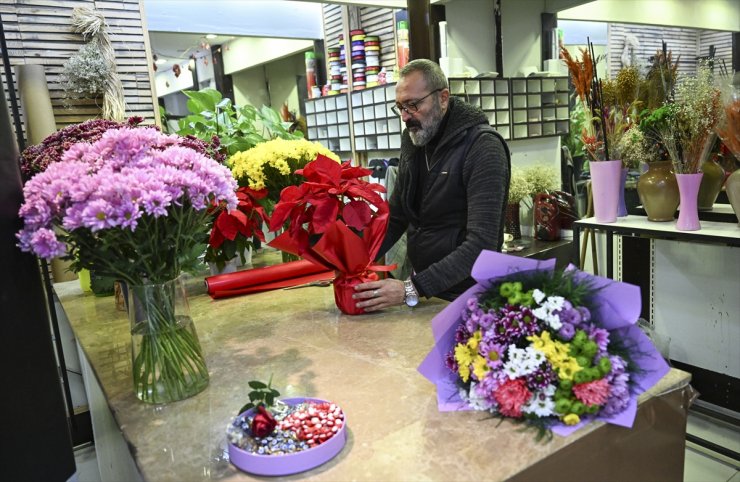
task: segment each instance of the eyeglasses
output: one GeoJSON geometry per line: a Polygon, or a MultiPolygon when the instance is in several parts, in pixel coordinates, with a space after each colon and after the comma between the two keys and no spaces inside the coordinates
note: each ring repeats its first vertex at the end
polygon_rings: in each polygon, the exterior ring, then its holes
{"type": "Polygon", "coordinates": [[[396,103],[391,109],[393,113],[400,116],[404,111],[411,115],[418,112],[419,106],[425,99],[435,93],[439,92],[443,90],[441,87],[432,91],[428,94],[421,98],[404,104],[396,103]]]}

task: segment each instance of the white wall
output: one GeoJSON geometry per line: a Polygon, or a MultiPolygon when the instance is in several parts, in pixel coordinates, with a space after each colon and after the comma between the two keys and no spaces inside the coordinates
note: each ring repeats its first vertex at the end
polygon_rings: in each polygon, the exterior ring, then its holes
{"type": "Polygon", "coordinates": [[[177,78],[171,69],[164,71],[158,71],[155,75],[156,96],[161,97],[178,91],[192,89],[193,85],[192,73],[188,68],[188,61],[184,61],[180,63],[181,73],[177,78]]]}
{"type": "Polygon", "coordinates": [[[171,0],[143,0],[149,30],[164,32],[186,32],[265,37],[279,36],[292,38],[315,39],[322,38],[322,7],[320,3],[296,1],[256,0],[245,1],[221,0],[195,1],[171,0]]]}
{"type": "Polygon", "coordinates": [[[740,3],[736,0],[597,0],[586,4],[558,12],[558,19],[622,22],[699,28],[732,31],[740,31],[740,3]]]}
{"type": "Polygon", "coordinates": [[[258,108],[264,105],[269,105],[278,111],[283,103],[287,102],[290,111],[299,112],[299,102],[303,102],[298,96],[297,76],[305,74],[305,65],[303,53],[300,53],[262,65],[243,70],[232,74],[236,105],[250,104],[258,108]]]}
{"type": "Polygon", "coordinates": [[[448,52],[448,57],[463,59],[463,65],[473,67],[479,72],[496,71],[495,55],[494,0],[454,0],[444,6],[447,24],[448,52]]]}
{"type": "Polygon", "coordinates": [[[533,66],[538,70],[542,70],[541,47],[541,13],[545,11],[545,0],[502,0],[502,29],[504,58],[503,63],[504,70],[503,75],[507,77],[517,76],[524,67],[533,66]]]}
{"type": "Polygon", "coordinates": [[[222,50],[225,74],[230,74],[298,53],[313,49],[313,40],[299,40],[280,38],[240,38],[227,43],[222,50]]]}
{"type": "Polygon", "coordinates": [[[269,94],[267,88],[263,67],[261,66],[233,73],[232,77],[234,90],[234,101],[237,106],[249,104],[259,108],[263,105],[269,105],[269,94]]]}

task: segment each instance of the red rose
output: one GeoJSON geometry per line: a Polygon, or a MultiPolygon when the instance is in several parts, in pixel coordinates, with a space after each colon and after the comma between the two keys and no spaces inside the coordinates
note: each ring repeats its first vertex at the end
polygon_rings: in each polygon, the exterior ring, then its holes
{"type": "Polygon", "coordinates": [[[277,424],[275,419],[270,412],[265,409],[263,405],[259,405],[257,409],[258,413],[253,418],[251,426],[251,432],[254,437],[261,438],[268,436],[273,432],[277,424]]]}

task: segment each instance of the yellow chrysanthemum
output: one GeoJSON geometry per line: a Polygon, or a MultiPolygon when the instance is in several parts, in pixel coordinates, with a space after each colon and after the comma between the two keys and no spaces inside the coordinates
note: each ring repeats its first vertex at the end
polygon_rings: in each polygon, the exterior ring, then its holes
{"type": "Polygon", "coordinates": [[[290,179],[296,169],[301,169],[309,162],[314,160],[319,153],[340,163],[340,157],[317,142],[313,142],[303,139],[276,139],[261,143],[248,150],[237,153],[230,158],[227,164],[231,169],[234,177],[243,183],[247,182],[252,189],[258,190],[266,187],[277,194],[283,188],[296,182],[290,179]],[[264,168],[268,166],[274,169],[270,173],[273,178],[268,179],[264,168]]]}
{"type": "Polygon", "coordinates": [[[580,421],[580,417],[575,414],[571,413],[566,415],[561,420],[567,425],[575,425],[579,423],[580,421]]]}
{"type": "Polygon", "coordinates": [[[487,364],[486,358],[481,356],[477,356],[473,362],[473,372],[478,380],[482,380],[490,369],[487,364]]]}
{"type": "Polygon", "coordinates": [[[478,346],[482,338],[482,334],[481,330],[477,330],[471,337],[468,341],[467,344],[473,353],[477,353],[478,346]]]}
{"type": "Polygon", "coordinates": [[[463,382],[467,382],[470,378],[470,373],[471,373],[468,365],[459,365],[458,370],[458,372],[463,382]]]}
{"type": "Polygon", "coordinates": [[[478,352],[474,351],[471,351],[467,345],[461,344],[457,344],[455,348],[455,360],[459,366],[466,366],[470,365],[473,361],[478,352]]]}
{"type": "Polygon", "coordinates": [[[486,358],[478,354],[478,347],[482,338],[482,333],[479,329],[471,336],[465,344],[456,344],[454,351],[454,356],[458,366],[458,372],[464,383],[470,378],[472,364],[472,371],[480,381],[490,369],[487,365],[486,358]]]}
{"type": "Polygon", "coordinates": [[[572,380],[574,374],[582,369],[578,364],[575,358],[569,355],[569,344],[552,339],[548,331],[544,331],[539,335],[533,335],[526,338],[531,343],[533,348],[543,353],[549,362],[556,370],[560,379],[572,380]]]}

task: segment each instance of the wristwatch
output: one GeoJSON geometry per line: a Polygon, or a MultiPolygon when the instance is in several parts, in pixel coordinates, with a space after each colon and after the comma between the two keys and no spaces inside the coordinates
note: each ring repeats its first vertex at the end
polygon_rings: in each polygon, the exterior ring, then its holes
{"type": "Polygon", "coordinates": [[[412,307],[417,305],[419,301],[419,296],[410,278],[404,281],[404,287],[405,293],[404,298],[404,302],[407,306],[412,307]]]}

